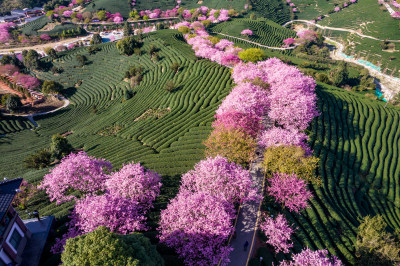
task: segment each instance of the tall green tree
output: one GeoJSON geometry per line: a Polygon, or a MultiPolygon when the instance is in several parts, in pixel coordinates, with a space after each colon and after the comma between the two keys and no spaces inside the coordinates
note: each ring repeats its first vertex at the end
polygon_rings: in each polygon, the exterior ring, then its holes
{"type": "Polygon", "coordinates": [[[59,134],[56,134],[52,136],[52,138],[50,147],[50,151],[53,157],[57,159],[61,159],[63,157],[67,155],[73,151],[73,147],[72,146],[68,141],[65,136],[63,136],[59,134]]]}
{"type": "Polygon", "coordinates": [[[14,112],[18,110],[22,105],[22,104],[19,97],[16,95],[13,94],[8,97],[7,98],[5,104],[7,110],[11,112],[14,112]]]}
{"type": "Polygon", "coordinates": [[[131,24],[126,21],[124,25],[123,31],[124,33],[124,37],[127,37],[132,35],[132,29],[131,24]]]}
{"type": "Polygon", "coordinates": [[[118,41],[116,45],[117,49],[119,50],[121,54],[124,54],[129,56],[133,54],[134,53],[134,49],[139,47],[139,44],[133,36],[131,36],[118,41]]]}
{"type": "Polygon", "coordinates": [[[142,265],[151,266],[155,266],[164,265],[163,259],[156,250],[155,246],[150,243],[149,239],[139,233],[135,233],[128,235],[120,235],[110,232],[106,227],[102,226],[97,229],[87,234],[68,239],[66,243],[64,251],[61,256],[62,264],[70,266],[93,265],[136,266],[142,265]]]}
{"type": "Polygon", "coordinates": [[[34,69],[38,69],[40,68],[40,64],[39,55],[35,50],[32,49],[28,51],[24,50],[22,53],[23,57],[23,61],[24,65],[28,68],[34,69]]]}
{"type": "Polygon", "coordinates": [[[355,245],[356,249],[357,265],[399,265],[400,261],[400,255],[399,257],[400,247],[399,240],[395,238],[392,234],[386,231],[387,224],[386,223],[381,215],[378,215],[373,217],[367,216],[363,218],[362,222],[358,228],[357,240],[355,245]]]}

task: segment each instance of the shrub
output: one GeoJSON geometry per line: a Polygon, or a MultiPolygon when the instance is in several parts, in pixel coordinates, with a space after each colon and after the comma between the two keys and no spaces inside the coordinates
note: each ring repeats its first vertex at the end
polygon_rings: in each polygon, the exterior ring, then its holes
{"type": "Polygon", "coordinates": [[[17,111],[22,105],[20,98],[16,95],[12,94],[7,97],[5,102],[5,106],[8,111],[13,112],[17,111]]]}
{"type": "Polygon", "coordinates": [[[264,52],[262,49],[258,48],[250,48],[239,52],[239,58],[244,61],[249,62],[253,62],[262,61],[266,57],[264,52]]]}
{"type": "Polygon", "coordinates": [[[319,159],[315,157],[311,156],[306,156],[305,150],[300,147],[296,146],[289,146],[283,145],[281,146],[276,146],[267,148],[264,154],[264,159],[262,164],[266,172],[271,174],[276,173],[296,174],[299,178],[303,179],[308,182],[309,181],[320,184],[321,180],[315,176],[315,171],[318,165],[319,159]]]}
{"type": "Polygon", "coordinates": [[[363,218],[359,227],[358,228],[357,240],[355,246],[359,265],[398,265],[400,262],[399,249],[400,251],[400,243],[395,240],[394,236],[386,231],[387,224],[386,223],[381,215],[378,215],[373,217],[367,216],[363,218]]]}
{"type": "Polygon", "coordinates": [[[55,93],[55,94],[59,93],[63,90],[63,86],[59,83],[55,81],[51,80],[45,80],[42,86],[42,93],[47,94],[51,93],[55,93]]]}
{"type": "Polygon", "coordinates": [[[164,89],[168,91],[168,92],[172,92],[175,88],[175,84],[172,80],[168,80],[170,81],[167,81],[164,87],[164,89]]]}
{"type": "Polygon", "coordinates": [[[116,46],[122,55],[123,54],[130,56],[131,55],[135,52],[134,49],[139,47],[139,44],[133,36],[131,36],[123,39],[117,42],[116,46]]]}
{"type": "Polygon", "coordinates": [[[98,34],[94,34],[90,42],[90,45],[95,45],[100,44],[102,43],[102,39],[100,35],[98,34]]]}
{"type": "Polygon", "coordinates": [[[212,133],[208,139],[203,143],[206,147],[206,156],[214,157],[218,155],[225,157],[230,161],[245,166],[253,159],[256,147],[256,140],[243,131],[235,129],[233,130],[222,129],[212,133]]]}
{"type": "Polygon", "coordinates": [[[131,266],[136,265],[147,265],[151,266],[164,265],[163,260],[155,248],[146,237],[139,233],[134,233],[130,235],[119,235],[111,232],[103,226],[101,226],[93,232],[67,240],[64,252],[62,253],[61,258],[64,265],[127,265],[131,266]]]}
{"type": "Polygon", "coordinates": [[[175,73],[177,73],[178,72],[180,68],[180,64],[176,62],[173,62],[171,65],[171,70],[175,73]]]}
{"type": "Polygon", "coordinates": [[[61,159],[63,157],[67,155],[73,151],[73,147],[72,146],[65,137],[59,134],[56,134],[52,136],[52,138],[50,148],[50,153],[51,151],[53,157],[57,159],[61,159]]]}
{"type": "Polygon", "coordinates": [[[51,160],[51,153],[46,149],[42,149],[32,154],[25,158],[24,162],[25,168],[41,169],[46,167],[50,165],[52,161],[51,160]]]}

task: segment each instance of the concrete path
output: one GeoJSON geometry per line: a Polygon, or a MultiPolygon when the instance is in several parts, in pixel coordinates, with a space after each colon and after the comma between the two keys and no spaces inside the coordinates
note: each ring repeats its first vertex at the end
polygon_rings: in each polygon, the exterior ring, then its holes
{"type": "Polygon", "coordinates": [[[360,33],[355,30],[343,28],[339,28],[326,26],[322,26],[311,21],[305,20],[292,20],[282,25],[284,27],[294,22],[300,22],[312,25],[322,29],[326,29],[330,30],[347,32],[359,35],[360,37],[367,38],[374,40],[380,41],[399,42],[400,42],[400,40],[385,40],[381,39],[371,36],[365,35],[360,33]]]}
{"type": "MultiPolygon", "coordinates": [[[[236,238],[231,240],[230,245],[234,248],[229,257],[230,261],[229,265],[238,266],[243,266],[247,265],[254,251],[254,246],[259,220],[261,213],[261,207],[262,199],[255,201],[247,202],[241,205],[235,229],[236,231],[236,238]],[[249,244],[246,251],[244,249],[244,244],[247,240],[249,244]]],[[[261,168],[260,168],[263,157],[264,148],[257,147],[256,153],[258,158],[251,164],[250,171],[253,181],[258,189],[259,194],[263,196],[264,182],[264,174],[261,168]]],[[[266,131],[273,126],[272,120],[266,119],[263,121],[266,131]]]]}
{"type": "Polygon", "coordinates": [[[25,114],[21,115],[11,114],[2,114],[5,116],[10,116],[25,117],[32,122],[35,126],[36,127],[38,127],[38,124],[34,121],[33,117],[37,116],[44,115],[56,112],[61,109],[65,108],[66,107],[70,104],[70,101],[66,98],[62,96],[59,96],[59,99],[63,101],[64,101],[64,105],[56,109],[49,111],[40,113],[32,114],[25,114]]]}

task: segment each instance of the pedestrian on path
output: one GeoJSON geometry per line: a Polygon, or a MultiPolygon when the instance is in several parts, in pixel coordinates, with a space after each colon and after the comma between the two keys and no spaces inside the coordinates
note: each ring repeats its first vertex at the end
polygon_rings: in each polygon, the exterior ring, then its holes
{"type": "Polygon", "coordinates": [[[244,244],[244,251],[246,251],[249,244],[249,243],[246,239],[246,242],[244,244]]]}

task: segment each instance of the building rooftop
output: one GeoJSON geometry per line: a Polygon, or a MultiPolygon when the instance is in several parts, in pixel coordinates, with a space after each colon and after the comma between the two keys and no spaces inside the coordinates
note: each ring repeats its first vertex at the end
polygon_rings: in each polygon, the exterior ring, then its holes
{"type": "Polygon", "coordinates": [[[12,202],[17,191],[21,184],[23,179],[21,178],[16,178],[18,179],[8,180],[0,182],[0,220],[2,219],[12,202]]]}
{"type": "Polygon", "coordinates": [[[49,233],[51,229],[54,218],[54,216],[48,216],[42,217],[40,221],[37,220],[37,218],[32,219],[24,220],[23,221],[26,226],[32,234],[31,238],[28,241],[24,250],[22,254],[22,259],[21,266],[35,266],[39,265],[40,261],[47,239],[49,233]]]}

